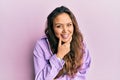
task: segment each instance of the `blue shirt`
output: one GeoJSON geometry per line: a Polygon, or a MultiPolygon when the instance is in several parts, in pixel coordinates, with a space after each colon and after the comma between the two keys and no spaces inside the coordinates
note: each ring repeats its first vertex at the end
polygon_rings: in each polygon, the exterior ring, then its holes
{"type": "MultiPolygon", "coordinates": [[[[43,37],[39,39],[36,43],[33,53],[34,53],[34,60],[35,76],[35,80],[53,80],[59,72],[63,67],[64,63],[65,64],[64,60],[61,60],[57,58],[56,54],[53,54],[50,48],[49,41],[48,43],[48,38],[45,36],[43,36],[43,37]]],[[[89,52],[87,48],[86,47],[85,45],[85,53],[83,57],[83,61],[82,68],[79,70],[78,71],[75,76],[76,77],[72,78],[67,75],[62,76],[57,79],[55,79],[56,80],[86,80],[85,77],[86,72],[90,65],[91,59],[89,55],[89,52]]]]}

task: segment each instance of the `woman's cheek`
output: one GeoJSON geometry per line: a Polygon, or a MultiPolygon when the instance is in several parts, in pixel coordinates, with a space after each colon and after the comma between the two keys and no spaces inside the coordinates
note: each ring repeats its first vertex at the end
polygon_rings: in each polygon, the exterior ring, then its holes
{"type": "Polygon", "coordinates": [[[55,35],[58,39],[60,34],[59,33],[55,33],[55,35]]]}

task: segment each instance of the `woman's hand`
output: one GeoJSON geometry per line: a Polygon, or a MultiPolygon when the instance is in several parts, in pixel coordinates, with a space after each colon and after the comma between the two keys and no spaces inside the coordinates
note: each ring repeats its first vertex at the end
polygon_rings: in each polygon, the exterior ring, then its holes
{"type": "Polygon", "coordinates": [[[61,36],[59,39],[58,47],[58,51],[56,55],[57,55],[57,57],[62,59],[70,50],[70,43],[72,39],[72,37],[66,42],[63,44],[62,45],[61,36]]]}

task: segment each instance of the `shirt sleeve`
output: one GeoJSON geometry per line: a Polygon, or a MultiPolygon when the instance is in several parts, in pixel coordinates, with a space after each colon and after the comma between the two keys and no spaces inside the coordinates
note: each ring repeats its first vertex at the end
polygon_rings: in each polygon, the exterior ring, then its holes
{"type": "Polygon", "coordinates": [[[34,57],[33,55],[34,59],[34,63],[35,75],[35,80],[53,80],[61,69],[63,68],[64,62],[63,60],[58,60],[56,54],[52,55],[49,60],[47,60],[45,59],[45,55],[43,54],[45,54],[39,43],[37,41],[33,54],[34,52],[34,57]]]}
{"type": "Polygon", "coordinates": [[[86,73],[89,67],[90,67],[91,59],[89,52],[90,51],[86,48],[86,44],[85,47],[85,52],[83,56],[83,61],[82,68],[80,68],[80,69],[76,75],[76,76],[74,80],[86,80],[86,73]]]}

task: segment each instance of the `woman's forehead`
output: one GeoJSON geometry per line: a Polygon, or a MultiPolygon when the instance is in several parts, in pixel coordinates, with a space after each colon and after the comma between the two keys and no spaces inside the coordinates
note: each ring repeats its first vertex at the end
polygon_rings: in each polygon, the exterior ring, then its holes
{"type": "Polygon", "coordinates": [[[58,14],[60,15],[56,16],[53,22],[56,24],[57,23],[71,23],[72,21],[70,17],[67,13],[61,13],[63,14],[58,14]]]}

